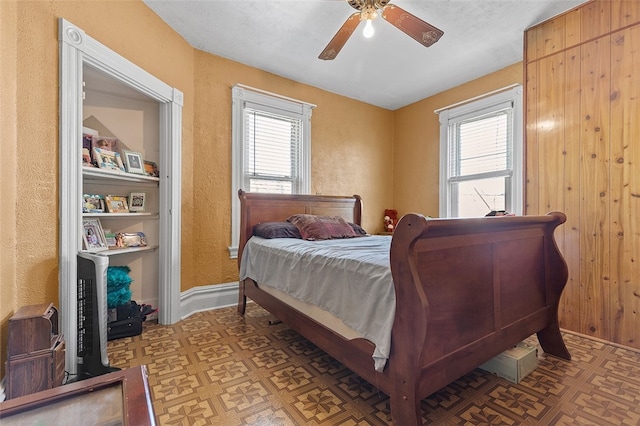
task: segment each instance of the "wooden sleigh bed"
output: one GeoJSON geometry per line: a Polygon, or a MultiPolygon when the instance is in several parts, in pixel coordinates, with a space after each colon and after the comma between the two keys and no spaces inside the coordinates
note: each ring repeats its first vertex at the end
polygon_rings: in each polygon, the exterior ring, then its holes
{"type": "MultiPolygon", "coordinates": [[[[557,316],[559,300],[568,276],[566,264],[557,248],[553,236],[555,228],[566,221],[564,214],[554,212],[544,216],[494,217],[471,219],[428,219],[415,213],[402,217],[391,239],[390,264],[396,300],[396,307],[391,336],[391,348],[387,364],[382,372],[375,371],[372,356],[374,345],[366,339],[347,339],[268,293],[250,278],[240,282],[238,312],[244,314],[247,296],[390,397],[392,423],[404,426],[422,424],[421,400],[461,377],[491,358],[535,333],[544,352],[569,360],[570,356],[560,333],[557,316]]],[[[285,221],[289,216],[300,213],[343,217],[347,221],[360,224],[362,204],[360,197],[258,194],[239,191],[241,206],[241,223],[238,262],[242,261],[243,252],[256,224],[264,222],[285,221]]]]}

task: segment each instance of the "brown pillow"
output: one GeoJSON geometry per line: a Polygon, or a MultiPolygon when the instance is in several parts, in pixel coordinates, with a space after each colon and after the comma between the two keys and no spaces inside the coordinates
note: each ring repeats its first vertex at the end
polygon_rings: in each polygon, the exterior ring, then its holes
{"type": "Polygon", "coordinates": [[[369,234],[359,225],[351,222],[350,222],[348,222],[349,224],[357,235],[358,236],[365,236],[369,234]]]}
{"type": "Polygon", "coordinates": [[[342,217],[336,216],[324,216],[304,214],[296,214],[286,220],[296,226],[303,239],[310,240],[323,240],[337,238],[350,238],[358,236],[354,230],[342,217]]]}
{"type": "Polygon", "coordinates": [[[265,223],[260,223],[254,226],[253,231],[253,235],[268,239],[279,238],[294,238],[301,239],[302,237],[296,226],[288,222],[263,222],[265,223]]]}

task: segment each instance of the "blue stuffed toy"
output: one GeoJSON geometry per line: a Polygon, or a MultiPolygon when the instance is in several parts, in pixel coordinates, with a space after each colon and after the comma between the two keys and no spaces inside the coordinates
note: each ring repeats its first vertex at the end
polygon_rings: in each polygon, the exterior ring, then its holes
{"type": "Polygon", "coordinates": [[[131,299],[131,295],[130,284],[132,281],[131,277],[129,276],[130,268],[126,266],[109,266],[107,269],[107,304],[108,308],[113,308],[128,303],[131,299]]]}

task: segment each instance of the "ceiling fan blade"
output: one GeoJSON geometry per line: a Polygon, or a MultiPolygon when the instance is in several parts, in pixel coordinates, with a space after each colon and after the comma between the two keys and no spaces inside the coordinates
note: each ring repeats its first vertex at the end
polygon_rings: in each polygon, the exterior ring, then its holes
{"type": "Polygon", "coordinates": [[[328,44],[318,57],[319,59],[326,60],[333,60],[343,47],[360,22],[360,12],[356,12],[349,17],[328,44]]]}
{"type": "Polygon", "coordinates": [[[429,24],[421,19],[397,6],[392,4],[389,4],[383,8],[382,17],[396,27],[426,47],[430,46],[437,42],[444,33],[443,31],[429,24]]]}

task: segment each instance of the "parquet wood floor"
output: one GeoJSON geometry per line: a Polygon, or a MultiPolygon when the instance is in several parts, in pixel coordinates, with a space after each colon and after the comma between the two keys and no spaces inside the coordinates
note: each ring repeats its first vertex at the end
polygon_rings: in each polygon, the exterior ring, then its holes
{"type": "MultiPolygon", "coordinates": [[[[388,397],[350,371],[284,324],[269,325],[270,314],[251,302],[244,318],[233,307],[198,313],[171,326],[145,323],[142,335],[109,342],[108,351],[112,366],[123,368],[146,364],[150,375],[149,379],[157,421],[161,425],[255,425],[264,426],[287,425],[390,425],[388,397]]],[[[640,425],[640,352],[614,346],[569,333],[562,333],[573,359],[568,361],[540,354],[538,368],[517,385],[477,369],[422,401],[424,423],[436,425],[640,425]]],[[[533,335],[527,342],[538,345],[533,335]]]]}

